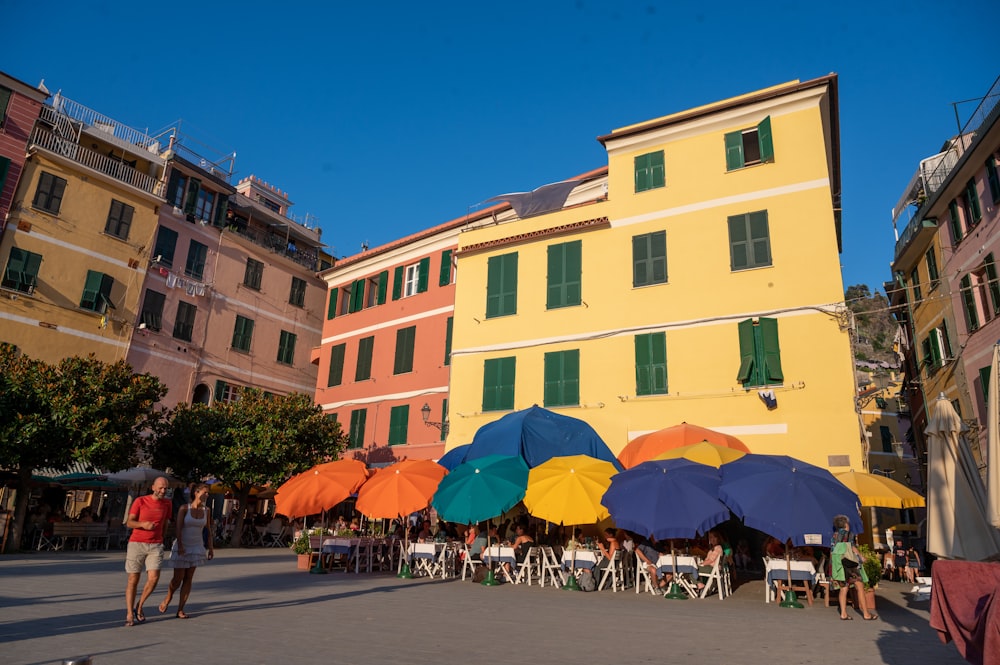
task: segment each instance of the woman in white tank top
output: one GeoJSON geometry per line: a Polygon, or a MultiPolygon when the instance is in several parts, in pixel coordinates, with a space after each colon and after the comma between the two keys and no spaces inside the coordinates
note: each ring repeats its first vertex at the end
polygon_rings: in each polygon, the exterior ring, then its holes
{"type": "Polygon", "coordinates": [[[160,613],[165,613],[176,591],[180,590],[177,618],[185,619],[189,618],[184,609],[191,590],[194,573],[197,567],[214,558],[213,530],[210,509],[205,505],[210,490],[206,484],[197,484],[191,491],[192,503],[181,506],[178,512],[175,528],[176,536],[169,559],[163,562],[174,569],[173,576],[169,584],[166,597],[159,607],[160,613]],[[207,526],[209,535],[207,548],[202,534],[207,526]]]}

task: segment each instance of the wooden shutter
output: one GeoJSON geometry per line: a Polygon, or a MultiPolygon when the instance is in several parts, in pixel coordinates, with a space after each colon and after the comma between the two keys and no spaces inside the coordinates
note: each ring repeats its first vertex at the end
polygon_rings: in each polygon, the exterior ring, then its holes
{"type": "Polygon", "coordinates": [[[359,346],[357,363],[356,368],[355,381],[368,380],[371,376],[371,371],[374,337],[367,337],[359,340],[359,346]]]}
{"type": "Polygon", "coordinates": [[[643,334],[634,336],[635,365],[636,383],[636,395],[647,395],[652,393],[652,382],[650,369],[651,361],[651,352],[649,339],[650,335],[646,334],[643,334]]]}
{"type": "Polygon", "coordinates": [[[749,213],[748,220],[750,246],[750,266],[757,267],[771,265],[771,261],[767,210],[749,213]]]}
{"type": "Polygon", "coordinates": [[[392,296],[392,300],[398,300],[402,297],[403,283],[403,266],[397,266],[394,271],[392,296]]]}
{"type": "Polygon", "coordinates": [[[453,325],[453,317],[448,317],[446,324],[445,352],[444,359],[444,365],[446,366],[450,365],[450,359],[452,347],[453,325]]]}
{"type": "Polygon", "coordinates": [[[976,184],[974,179],[970,179],[967,184],[965,192],[971,219],[971,224],[977,224],[981,219],[982,215],[980,203],[978,194],[976,184]]]}
{"type": "Polygon", "coordinates": [[[429,277],[430,257],[426,257],[421,259],[418,265],[418,279],[417,292],[419,293],[426,292],[428,288],[429,277]]]}
{"type": "Polygon", "coordinates": [[[737,381],[744,384],[749,383],[754,370],[754,338],[753,323],[752,319],[747,319],[738,323],[738,333],[741,362],[738,370],[737,381]]]}
{"type": "Polygon", "coordinates": [[[392,408],[390,412],[390,424],[388,441],[389,445],[401,445],[407,442],[409,411],[409,405],[400,405],[392,408]]]}
{"type": "Polygon", "coordinates": [[[448,286],[451,282],[451,264],[452,250],[448,249],[443,251],[441,257],[441,264],[439,278],[439,286],[448,286]]]}
{"type": "Polygon", "coordinates": [[[365,279],[360,279],[353,282],[351,288],[351,298],[349,311],[353,313],[361,310],[364,305],[364,295],[365,279]]]}
{"type": "Polygon", "coordinates": [[[956,244],[963,238],[961,223],[959,217],[957,201],[953,199],[949,204],[950,224],[953,236],[953,239],[956,244]]]}
{"type": "Polygon", "coordinates": [[[218,193],[218,198],[213,225],[218,226],[222,226],[225,220],[228,209],[229,199],[227,196],[222,193],[218,193]]]}
{"type": "MultiPolygon", "coordinates": [[[[9,168],[11,161],[10,159],[2,156],[0,156],[0,194],[3,191],[9,168]]],[[[2,120],[2,114],[0,114],[0,120],[2,120]]],[[[0,90],[0,94],[2,94],[2,90],[0,90]]]]}
{"type": "Polygon", "coordinates": [[[191,177],[188,183],[187,195],[183,209],[185,213],[191,214],[195,212],[201,182],[199,179],[191,177]]]}
{"type": "Polygon", "coordinates": [[[931,331],[929,338],[930,342],[931,360],[934,366],[940,366],[942,361],[942,352],[939,338],[936,329],[931,331]]]}
{"type": "Polygon", "coordinates": [[[635,183],[634,188],[635,192],[641,192],[650,189],[650,182],[648,165],[649,159],[649,155],[641,155],[634,158],[634,175],[635,183]]]}
{"type": "Polygon", "coordinates": [[[378,281],[377,304],[380,305],[385,304],[388,284],[388,271],[386,270],[379,273],[378,281]]]}
{"type": "MultiPolygon", "coordinates": [[[[1000,203],[1000,176],[998,174],[996,158],[991,155],[986,161],[987,176],[989,189],[991,194],[992,202],[995,204],[1000,203]]],[[[0,182],[1,187],[3,182],[0,182]]]]}
{"type": "Polygon", "coordinates": [[[328,377],[328,388],[342,384],[344,363],[346,351],[346,344],[339,344],[332,347],[330,361],[328,377]]]}
{"type": "Polygon", "coordinates": [[[547,305],[549,309],[581,304],[581,251],[582,241],[574,241],[548,246],[548,272],[547,305]]]}
{"type": "Polygon", "coordinates": [[[100,293],[102,282],[104,275],[99,272],[88,270],[82,296],[79,307],[93,311],[99,311],[98,307],[100,303],[100,293]]]}
{"type": "Polygon", "coordinates": [[[742,130],[725,134],[725,144],[727,171],[737,170],[743,168],[744,164],[742,137],[742,130]]]}
{"type": "Polygon", "coordinates": [[[776,319],[760,317],[759,322],[760,335],[763,346],[763,356],[764,364],[762,378],[766,383],[783,383],[783,374],[781,366],[779,342],[778,337],[778,323],[776,319]]]}
{"type": "Polygon", "coordinates": [[[489,318],[501,315],[501,296],[500,289],[502,273],[502,257],[489,257],[488,262],[487,287],[486,318],[489,318]]]}
{"type": "Polygon", "coordinates": [[[979,371],[979,375],[983,393],[984,401],[988,404],[990,389],[991,387],[990,382],[992,370],[992,364],[981,368],[979,371]]]}
{"type": "Polygon", "coordinates": [[[351,418],[350,431],[349,435],[351,448],[361,448],[364,444],[364,439],[367,409],[358,409],[351,412],[351,418]]]}
{"type": "Polygon", "coordinates": [[[176,168],[172,168],[166,191],[167,201],[171,206],[178,206],[182,201],[176,199],[176,192],[179,182],[183,176],[176,168]]]}
{"type": "Polygon", "coordinates": [[[402,328],[397,331],[394,364],[394,374],[399,374],[411,372],[413,368],[414,347],[415,337],[415,325],[410,327],[402,328]]]}
{"type": "Polygon", "coordinates": [[[979,325],[978,314],[974,296],[971,285],[971,279],[969,275],[965,275],[961,280],[960,284],[963,299],[967,325],[970,332],[978,329],[979,325]]]}
{"type": "Polygon", "coordinates": [[[482,402],[482,411],[490,411],[499,410],[499,378],[500,370],[499,359],[486,359],[484,363],[483,395],[482,402]]]}
{"type": "MultiPolygon", "coordinates": [[[[448,398],[443,398],[442,402],[441,423],[448,423],[448,398]]],[[[445,441],[447,437],[447,427],[442,427],[441,430],[440,441],[445,441]]]]}
{"type": "Polygon", "coordinates": [[[758,140],[760,152],[760,161],[764,163],[774,162],[774,153],[770,115],[757,124],[758,136],[758,140]]]}
{"type": "Polygon", "coordinates": [[[737,215],[728,217],[729,234],[730,238],[731,266],[731,270],[735,271],[745,269],[750,267],[750,240],[748,236],[748,232],[747,215],[737,215]]]}
{"type": "Polygon", "coordinates": [[[998,283],[998,276],[993,254],[989,253],[984,259],[985,274],[987,282],[994,314],[1000,314],[1000,283],[998,283]]]}
{"type": "Polygon", "coordinates": [[[329,320],[334,319],[336,315],[338,289],[333,287],[330,291],[329,296],[327,318],[329,320]]]}

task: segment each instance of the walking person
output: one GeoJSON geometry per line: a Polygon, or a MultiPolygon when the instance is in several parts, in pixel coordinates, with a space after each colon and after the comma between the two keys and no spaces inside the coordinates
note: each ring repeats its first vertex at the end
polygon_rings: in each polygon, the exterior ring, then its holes
{"type": "Polygon", "coordinates": [[[196,484],[191,491],[191,502],[180,507],[178,511],[177,526],[177,537],[174,542],[168,565],[173,568],[173,576],[169,583],[166,597],[158,607],[161,614],[166,612],[175,592],[180,591],[176,617],[182,619],[190,618],[184,609],[190,593],[196,568],[214,558],[214,543],[210,535],[207,541],[207,546],[202,534],[207,526],[209,535],[212,529],[211,512],[206,505],[209,489],[206,484],[196,484]]]}
{"type": "Polygon", "coordinates": [[[852,616],[846,613],[846,602],[849,587],[854,586],[856,602],[863,614],[863,619],[869,621],[878,619],[878,615],[871,612],[867,606],[864,590],[864,583],[867,579],[855,542],[856,536],[851,533],[848,516],[838,515],[833,519],[834,532],[831,542],[831,579],[834,588],[839,588],[840,620],[853,620],[852,616]]]}
{"type": "Polygon", "coordinates": [[[164,497],[169,483],[165,477],[159,477],[153,481],[151,494],[137,498],[130,506],[126,522],[126,526],[132,529],[127,546],[125,568],[128,575],[126,591],[127,615],[125,626],[130,627],[145,621],[143,606],[158,584],[163,558],[163,545],[165,533],[172,513],[172,502],[164,497]],[[143,567],[146,571],[147,579],[137,604],[136,595],[143,567]]]}

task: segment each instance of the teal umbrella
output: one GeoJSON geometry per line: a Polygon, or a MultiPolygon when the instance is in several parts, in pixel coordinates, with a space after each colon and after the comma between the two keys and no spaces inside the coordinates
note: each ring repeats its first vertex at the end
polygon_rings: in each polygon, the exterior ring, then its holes
{"type": "Polygon", "coordinates": [[[457,465],[441,482],[432,500],[432,504],[440,517],[446,521],[464,524],[476,523],[499,516],[517,504],[524,497],[528,475],[528,466],[521,457],[490,455],[457,465]]]}

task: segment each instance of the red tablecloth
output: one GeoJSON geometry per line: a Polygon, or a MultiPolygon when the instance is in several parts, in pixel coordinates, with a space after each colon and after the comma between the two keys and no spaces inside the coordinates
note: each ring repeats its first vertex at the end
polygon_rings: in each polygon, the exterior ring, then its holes
{"type": "Polygon", "coordinates": [[[967,661],[976,665],[1000,665],[1000,563],[985,563],[945,560],[938,560],[933,563],[930,617],[930,626],[938,631],[943,644],[953,640],[958,651],[967,661]]]}

